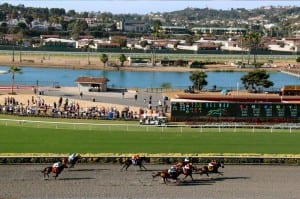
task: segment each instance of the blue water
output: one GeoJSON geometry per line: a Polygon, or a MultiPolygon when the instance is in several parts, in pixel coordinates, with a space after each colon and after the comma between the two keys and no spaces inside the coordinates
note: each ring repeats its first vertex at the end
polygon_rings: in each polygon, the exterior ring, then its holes
{"type": "MultiPolygon", "coordinates": [[[[155,88],[160,87],[164,83],[168,83],[173,87],[186,87],[192,84],[190,80],[189,81],[190,72],[169,72],[123,71],[113,71],[95,70],[75,69],[77,70],[69,69],[46,68],[26,67],[22,67],[22,74],[15,74],[15,82],[18,84],[25,84],[34,85],[38,81],[39,85],[51,85],[57,82],[60,86],[76,86],[75,79],[80,76],[86,76],[105,77],[109,79],[108,85],[111,87],[134,88],[147,88],[151,87],[155,88]]],[[[206,79],[208,83],[207,87],[210,87],[215,84],[217,87],[236,88],[237,85],[242,86],[240,79],[247,72],[206,72],[208,76],[206,79]]],[[[288,84],[300,84],[300,78],[278,72],[270,73],[270,79],[274,84],[273,88],[280,88],[288,84]]],[[[11,79],[10,74],[0,74],[0,84],[10,84],[11,79]]],[[[0,66],[0,70],[8,70],[10,67],[0,66]]]]}

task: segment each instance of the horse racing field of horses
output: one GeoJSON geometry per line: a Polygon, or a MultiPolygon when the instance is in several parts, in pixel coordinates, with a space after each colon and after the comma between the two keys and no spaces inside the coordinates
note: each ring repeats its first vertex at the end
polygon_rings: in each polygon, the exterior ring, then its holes
{"type": "Polygon", "coordinates": [[[178,127],[174,126],[170,127],[145,126],[129,121],[104,121],[82,122],[66,120],[52,120],[46,119],[41,121],[40,120],[0,120],[0,138],[1,142],[0,149],[0,154],[58,154],[76,152],[83,154],[129,154],[133,153],[156,154],[195,154],[241,154],[264,155],[268,154],[296,156],[300,154],[300,128],[295,128],[285,129],[255,128],[251,126],[247,128],[204,128],[178,127]]]}
{"type": "Polygon", "coordinates": [[[80,199],[83,198],[89,198],[93,199],[97,198],[114,199],[128,198],[139,199],[154,199],[158,198],[171,199],[189,198],[190,199],[206,198],[213,199],[233,199],[237,198],[250,199],[272,199],[276,198],[295,199],[299,197],[300,193],[299,185],[300,171],[300,166],[280,166],[258,165],[226,165],[223,170],[225,175],[221,176],[212,175],[211,178],[197,174],[193,174],[194,181],[188,178],[184,181],[177,183],[171,182],[166,185],[162,183],[161,179],[157,178],[153,180],[152,173],[159,171],[164,168],[168,168],[171,165],[146,165],[147,171],[141,171],[136,167],[131,167],[127,171],[120,172],[120,164],[84,164],[80,163],[74,168],[64,170],[56,180],[51,176],[48,180],[44,180],[41,171],[45,166],[44,164],[31,164],[6,165],[0,164],[0,199],[27,198],[49,198],[53,199],[72,198],[80,199]]]}

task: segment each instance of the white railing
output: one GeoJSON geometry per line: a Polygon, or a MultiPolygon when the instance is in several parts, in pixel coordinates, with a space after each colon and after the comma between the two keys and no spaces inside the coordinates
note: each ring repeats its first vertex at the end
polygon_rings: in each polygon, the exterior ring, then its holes
{"type": "Polygon", "coordinates": [[[172,125],[142,125],[138,124],[122,123],[105,123],[79,122],[60,122],[54,121],[36,120],[14,119],[0,119],[0,125],[10,126],[10,125],[26,127],[41,128],[67,129],[74,129],[97,130],[101,131],[102,130],[108,131],[112,130],[129,131],[135,131],[139,130],[150,131],[155,128],[155,132],[159,129],[162,132],[177,132],[181,133],[186,132],[203,132],[212,131],[209,129],[214,129],[214,131],[220,132],[224,132],[228,131],[233,132],[241,131],[250,132],[275,132],[279,130],[283,130],[290,133],[295,132],[300,132],[300,123],[295,123],[269,124],[251,124],[229,123],[220,123],[183,125],[176,124],[172,125]]]}

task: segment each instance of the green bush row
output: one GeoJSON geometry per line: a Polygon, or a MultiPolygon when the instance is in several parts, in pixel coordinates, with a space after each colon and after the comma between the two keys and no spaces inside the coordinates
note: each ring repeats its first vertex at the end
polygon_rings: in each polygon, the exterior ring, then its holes
{"type": "MultiPolygon", "coordinates": [[[[224,161],[225,164],[270,164],[291,165],[300,165],[300,159],[296,158],[227,158],[229,157],[223,158],[219,158],[199,157],[195,157],[190,159],[193,164],[206,164],[213,159],[217,161],[224,161]]],[[[45,164],[47,163],[51,164],[60,160],[60,157],[24,157],[20,158],[12,157],[2,157],[0,160],[0,164],[15,164],[32,163],[30,164],[37,163],[41,163],[45,164]]],[[[122,158],[118,157],[84,157],[78,162],[83,163],[100,163],[121,164],[127,157],[122,158]]],[[[173,164],[183,160],[185,158],[175,157],[146,157],[146,164],[173,164]]]]}

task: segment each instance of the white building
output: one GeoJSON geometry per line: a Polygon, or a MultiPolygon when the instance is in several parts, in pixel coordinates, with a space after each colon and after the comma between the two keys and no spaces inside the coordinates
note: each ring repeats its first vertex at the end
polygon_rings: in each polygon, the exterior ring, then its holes
{"type": "Polygon", "coordinates": [[[294,38],[284,38],[282,39],[277,41],[273,43],[268,45],[268,49],[274,51],[291,52],[299,52],[300,50],[300,39],[294,38]]]}

